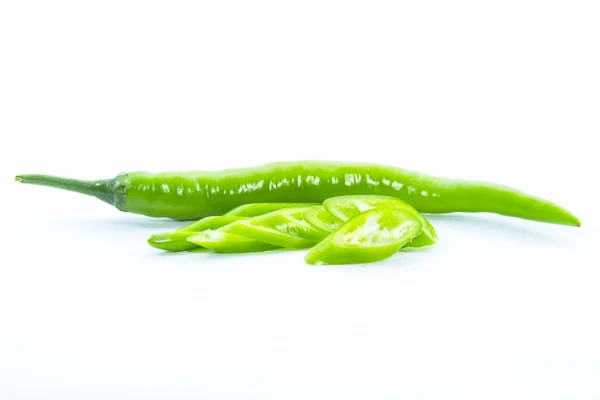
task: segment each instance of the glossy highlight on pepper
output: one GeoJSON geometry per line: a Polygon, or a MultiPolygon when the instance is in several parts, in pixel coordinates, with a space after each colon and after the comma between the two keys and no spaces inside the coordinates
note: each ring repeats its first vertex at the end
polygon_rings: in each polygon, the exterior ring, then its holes
{"type": "Polygon", "coordinates": [[[321,203],[331,197],[347,195],[381,195],[395,197],[408,203],[421,213],[486,212],[543,222],[574,226],[580,226],[580,222],[572,213],[553,203],[508,187],[486,182],[477,182],[435,177],[404,169],[376,164],[317,161],[298,161],[273,163],[251,168],[229,169],[218,171],[169,172],[160,173],[134,172],[122,174],[113,179],[86,181],[42,175],[21,175],[14,178],[19,182],[53,187],[81,193],[96,197],[114,206],[122,211],[156,217],[164,217],[181,220],[199,219],[208,216],[221,215],[239,206],[250,203],[321,203]]]}

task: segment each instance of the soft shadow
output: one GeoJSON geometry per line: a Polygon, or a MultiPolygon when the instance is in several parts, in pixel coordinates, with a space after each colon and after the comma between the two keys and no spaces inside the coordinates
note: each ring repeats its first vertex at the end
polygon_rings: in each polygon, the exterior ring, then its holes
{"type": "Polygon", "coordinates": [[[92,226],[99,228],[114,228],[118,227],[129,228],[131,227],[136,228],[151,229],[160,232],[174,230],[189,224],[194,221],[175,221],[167,219],[143,218],[117,218],[113,219],[89,219],[67,220],[63,222],[66,223],[79,226],[79,225],[92,226]]]}
{"type": "Polygon", "coordinates": [[[157,253],[154,254],[153,257],[174,257],[176,256],[183,257],[187,255],[191,255],[202,254],[204,257],[211,258],[228,259],[241,257],[243,256],[245,260],[249,257],[268,254],[272,254],[288,252],[295,251],[295,249],[287,249],[281,248],[257,252],[239,253],[221,253],[215,252],[203,247],[199,247],[191,250],[176,252],[162,251],[157,248],[157,253]]]}
{"type": "Polygon", "coordinates": [[[472,231],[475,234],[487,231],[491,234],[499,234],[503,236],[507,236],[517,240],[531,240],[546,244],[550,244],[557,245],[563,243],[554,235],[549,235],[546,231],[549,229],[574,229],[570,227],[566,227],[533,221],[527,221],[509,217],[485,214],[467,214],[458,213],[454,214],[427,214],[426,217],[435,227],[446,222],[450,225],[454,223],[472,231]],[[532,225],[524,228],[524,224],[532,225]]]}

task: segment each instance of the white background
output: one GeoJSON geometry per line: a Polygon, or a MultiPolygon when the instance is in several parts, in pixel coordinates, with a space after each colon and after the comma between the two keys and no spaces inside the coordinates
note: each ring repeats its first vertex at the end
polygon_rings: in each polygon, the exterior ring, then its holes
{"type": "Polygon", "coordinates": [[[0,4],[0,198],[2,214],[0,277],[0,399],[600,399],[600,264],[596,249],[600,234],[598,147],[594,141],[600,129],[600,6],[597,1],[283,1],[5,1],[0,4]],[[296,159],[325,159],[380,162],[442,176],[498,181],[552,200],[572,210],[584,223],[580,230],[488,215],[431,216],[442,240],[423,253],[400,254],[374,266],[312,267],[303,264],[303,252],[226,256],[206,254],[163,254],[145,244],[147,236],[182,224],[120,213],[95,199],[12,182],[17,173],[44,173],[94,179],[111,177],[122,171],[217,169],[296,159]]]}

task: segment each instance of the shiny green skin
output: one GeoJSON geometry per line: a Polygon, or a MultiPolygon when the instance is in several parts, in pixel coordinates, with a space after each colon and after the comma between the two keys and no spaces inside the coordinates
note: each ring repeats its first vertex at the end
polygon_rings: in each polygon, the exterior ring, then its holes
{"type": "Polygon", "coordinates": [[[363,195],[351,195],[349,196],[342,196],[329,199],[324,202],[323,208],[336,217],[345,222],[367,210],[380,207],[397,207],[406,209],[413,212],[420,220],[423,226],[422,232],[414,238],[405,246],[415,248],[427,246],[435,244],[439,238],[434,228],[428,220],[407,203],[396,198],[385,196],[363,195]]]}
{"type": "Polygon", "coordinates": [[[321,230],[331,233],[337,229],[341,226],[343,222],[334,216],[330,213],[322,206],[315,206],[306,210],[303,215],[304,220],[321,230]]]}
{"type": "Polygon", "coordinates": [[[580,227],[580,221],[571,213],[555,204],[508,187],[484,182],[476,182],[434,177],[408,170],[376,164],[352,163],[320,161],[299,161],[274,163],[251,168],[210,171],[151,173],[143,172],[130,172],[111,180],[83,181],[39,175],[22,175],[15,178],[20,182],[50,186],[92,195],[115,206],[123,211],[155,217],[166,217],[181,220],[191,220],[213,215],[221,215],[238,206],[250,203],[321,203],[328,198],[345,195],[369,194],[396,197],[410,204],[420,212],[429,213],[474,212],[489,212],[532,220],[580,227]]]}
{"type": "Polygon", "coordinates": [[[246,218],[241,216],[211,216],[200,220],[171,232],[167,232],[151,235],[147,241],[151,246],[162,250],[174,252],[186,251],[198,248],[198,245],[187,240],[191,236],[198,232],[217,229],[234,222],[246,218]]]}
{"type": "Polygon", "coordinates": [[[422,231],[422,224],[419,218],[412,212],[405,209],[393,207],[382,207],[366,211],[347,221],[337,230],[310,250],[305,257],[306,263],[314,265],[333,265],[370,263],[383,260],[391,256],[408,243],[422,231]],[[390,229],[400,226],[404,226],[406,230],[402,236],[384,243],[369,243],[349,244],[344,240],[344,236],[365,226],[367,221],[375,216],[381,226],[390,229]]]}
{"type": "Polygon", "coordinates": [[[275,246],[293,249],[300,249],[312,247],[316,243],[326,237],[328,233],[314,227],[300,218],[307,207],[303,208],[284,209],[250,219],[240,221],[227,227],[228,232],[275,246]]]}

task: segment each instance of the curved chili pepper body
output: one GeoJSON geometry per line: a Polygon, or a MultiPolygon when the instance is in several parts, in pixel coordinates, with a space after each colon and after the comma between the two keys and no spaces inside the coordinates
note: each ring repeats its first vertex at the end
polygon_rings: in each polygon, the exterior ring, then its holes
{"type": "Polygon", "coordinates": [[[567,210],[555,204],[508,187],[486,182],[477,182],[435,177],[399,168],[375,164],[316,161],[280,162],[249,168],[214,171],[174,172],[155,173],[133,172],[123,174],[111,180],[83,181],[40,175],[23,175],[15,177],[17,181],[55,187],[95,196],[123,211],[155,217],[166,217],[181,220],[190,220],[215,215],[221,215],[238,206],[250,203],[320,203],[331,197],[347,195],[382,195],[395,197],[405,201],[422,213],[487,212],[537,221],[574,226],[581,226],[579,220],[567,210]]]}

